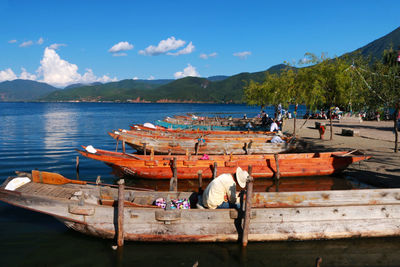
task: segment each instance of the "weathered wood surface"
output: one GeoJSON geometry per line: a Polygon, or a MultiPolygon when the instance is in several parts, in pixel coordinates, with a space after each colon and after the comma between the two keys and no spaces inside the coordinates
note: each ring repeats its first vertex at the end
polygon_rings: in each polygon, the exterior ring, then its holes
{"type": "MultiPolygon", "coordinates": [[[[249,241],[328,239],[334,238],[400,236],[400,189],[365,189],[363,190],[319,191],[311,192],[261,193],[255,192],[252,201],[251,220],[248,237],[249,241]],[[268,208],[259,208],[264,205],[268,208]]],[[[241,219],[236,209],[222,209],[212,210],[208,209],[166,210],[154,208],[139,208],[124,206],[124,218],[125,240],[148,241],[171,241],[176,242],[237,241],[241,230],[236,222],[241,219]]],[[[0,189],[0,200],[14,205],[54,216],[71,228],[83,233],[106,238],[114,238],[116,234],[115,229],[115,207],[93,203],[93,199],[97,199],[100,204],[100,190],[100,186],[68,184],[62,185],[52,185],[29,183],[14,191],[0,189]],[[65,190],[75,195],[81,191],[83,201],[69,197],[55,196],[55,191],[65,190]]],[[[124,194],[127,202],[138,198],[150,201],[162,196],[172,199],[188,197],[193,193],[175,192],[143,192],[126,190],[124,194]]],[[[114,199],[118,196],[117,189],[111,188],[105,188],[114,199]]]]}
{"type": "Polygon", "coordinates": [[[129,127],[133,131],[141,131],[149,133],[162,135],[169,134],[175,134],[179,136],[209,136],[207,135],[219,137],[228,136],[240,136],[247,135],[245,136],[263,137],[267,136],[274,135],[274,133],[269,131],[259,131],[245,130],[241,131],[223,130],[213,130],[187,129],[175,129],[167,128],[159,126],[155,126],[155,128],[146,127],[142,125],[133,125],[129,127]]]}
{"type": "Polygon", "coordinates": [[[158,154],[168,154],[171,150],[173,154],[182,155],[189,151],[193,153],[212,154],[242,154],[249,153],[253,154],[272,153],[281,153],[289,150],[294,147],[293,142],[291,142],[291,138],[283,137],[284,143],[271,143],[272,136],[257,137],[247,136],[224,136],[220,137],[210,136],[199,137],[193,136],[179,136],[175,134],[159,135],[137,131],[129,131],[124,132],[120,131],[109,132],[110,136],[118,141],[122,140],[124,145],[125,142],[141,153],[148,152],[152,149],[158,154]]]}
{"type": "MultiPolygon", "coordinates": [[[[274,155],[265,154],[265,155],[211,155],[208,160],[200,160],[201,156],[192,156],[191,161],[185,156],[173,156],[177,158],[177,173],[178,179],[197,179],[197,175],[198,171],[202,171],[204,179],[212,179],[214,161],[218,164],[218,173],[234,173],[239,165],[243,169],[247,169],[247,166],[253,165],[253,178],[266,178],[273,177],[277,171],[274,155]]],[[[364,155],[346,155],[347,151],[340,152],[279,154],[280,177],[309,176],[316,176],[329,175],[341,171],[354,162],[370,158],[364,155]]],[[[169,164],[171,156],[154,155],[152,159],[148,156],[140,156],[141,160],[134,156],[127,154],[119,153],[97,149],[97,153],[90,153],[86,151],[77,150],[79,153],[86,157],[96,160],[102,161],[112,166],[116,166],[128,172],[126,174],[148,179],[170,179],[173,174],[169,164]]]]}

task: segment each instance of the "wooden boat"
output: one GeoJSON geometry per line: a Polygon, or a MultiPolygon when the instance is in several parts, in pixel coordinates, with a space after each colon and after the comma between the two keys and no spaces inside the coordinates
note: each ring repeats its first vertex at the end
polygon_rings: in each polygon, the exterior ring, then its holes
{"type": "Polygon", "coordinates": [[[211,131],[217,130],[220,131],[248,131],[246,130],[255,131],[263,131],[267,130],[266,128],[258,125],[253,125],[253,127],[251,128],[247,128],[246,125],[229,125],[229,122],[225,125],[203,124],[195,124],[187,122],[185,123],[178,123],[175,121],[172,122],[170,121],[157,120],[156,123],[158,125],[166,128],[177,129],[191,129],[195,130],[195,129],[211,131]]]}
{"type": "Polygon", "coordinates": [[[273,136],[266,136],[262,137],[252,136],[213,136],[182,136],[172,133],[156,134],[140,131],[119,131],[109,132],[110,137],[128,144],[140,153],[153,151],[157,154],[170,154],[181,155],[189,153],[222,154],[249,154],[272,153],[279,153],[287,151],[294,147],[290,137],[282,137],[283,143],[271,143],[273,136]]]}
{"type": "MultiPolygon", "coordinates": [[[[86,150],[76,150],[82,155],[88,158],[101,161],[123,172],[128,175],[132,175],[140,178],[153,179],[170,179],[173,174],[173,170],[172,166],[175,157],[176,161],[177,179],[197,179],[200,170],[204,179],[212,179],[214,171],[221,173],[234,173],[238,166],[246,170],[248,165],[253,165],[253,178],[268,178],[276,176],[277,172],[277,166],[274,155],[268,154],[260,155],[211,155],[208,159],[204,159],[204,156],[190,156],[137,155],[96,149],[95,153],[91,153],[86,150]],[[213,169],[217,166],[216,170],[213,169]]],[[[341,171],[351,164],[371,157],[364,155],[356,155],[353,153],[345,151],[338,152],[278,154],[279,172],[279,177],[310,176],[317,176],[330,175],[341,171]]]]}
{"type": "Polygon", "coordinates": [[[200,117],[192,115],[190,116],[179,116],[175,115],[174,117],[165,117],[164,121],[176,124],[192,124],[203,125],[226,126],[226,125],[233,126],[239,126],[243,127],[249,122],[253,124],[254,126],[261,125],[261,118],[235,118],[230,116],[228,117],[200,117]]]}
{"type": "Polygon", "coordinates": [[[276,134],[274,132],[266,131],[231,131],[227,130],[225,131],[221,130],[221,131],[214,130],[212,131],[196,129],[197,130],[187,129],[175,129],[167,128],[160,126],[148,127],[141,125],[136,124],[130,126],[131,131],[141,131],[153,134],[164,135],[174,134],[180,136],[191,136],[198,137],[202,136],[223,137],[235,137],[240,136],[257,137],[261,137],[272,136],[276,134]]]}
{"type": "MultiPolygon", "coordinates": [[[[362,190],[312,191],[302,192],[256,192],[252,194],[252,204],[249,219],[248,241],[306,240],[315,239],[331,239],[359,237],[383,237],[400,235],[400,189],[364,189],[362,190]]],[[[130,241],[181,242],[236,242],[244,236],[242,223],[244,211],[235,209],[202,209],[197,203],[197,193],[185,192],[144,192],[125,189],[122,218],[123,239],[130,241]],[[191,209],[165,209],[152,205],[157,198],[172,199],[190,199],[191,209]]],[[[70,228],[87,235],[112,239],[117,237],[118,224],[117,213],[118,190],[110,186],[90,185],[83,181],[69,180],[57,174],[35,171],[32,176],[32,181],[12,190],[5,189],[14,178],[7,179],[0,187],[0,201],[16,206],[52,216],[70,228]]]]}

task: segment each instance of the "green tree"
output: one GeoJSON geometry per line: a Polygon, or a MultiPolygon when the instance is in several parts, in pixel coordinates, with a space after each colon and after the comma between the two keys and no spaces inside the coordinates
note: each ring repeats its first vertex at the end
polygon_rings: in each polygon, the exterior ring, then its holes
{"type": "Polygon", "coordinates": [[[393,122],[395,137],[395,143],[394,152],[398,153],[398,137],[397,118],[400,108],[400,66],[397,60],[397,52],[391,48],[384,51],[382,61],[375,62],[369,71],[364,71],[364,75],[368,77],[366,79],[370,85],[366,97],[369,106],[375,108],[383,107],[387,109],[394,108],[393,118],[393,122]]]}
{"type": "Polygon", "coordinates": [[[318,109],[326,107],[329,107],[330,129],[330,140],[333,139],[332,109],[334,106],[344,107],[348,106],[350,97],[355,89],[354,83],[352,83],[351,75],[347,70],[349,66],[348,60],[343,58],[338,58],[330,59],[323,54],[319,57],[311,53],[307,53],[303,62],[303,64],[313,64],[312,66],[302,69],[299,73],[299,86],[301,86],[299,91],[303,92],[305,103],[310,109],[318,109]]]}
{"type": "MultiPolygon", "coordinates": [[[[252,81],[246,86],[244,91],[245,95],[246,103],[252,105],[259,105],[262,107],[268,105],[273,105],[277,106],[280,102],[285,106],[296,103],[300,103],[301,95],[297,91],[296,82],[296,78],[297,74],[295,69],[289,65],[279,74],[271,74],[267,72],[264,82],[258,83],[252,81]]],[[[296,124],[296,116],[293,123],[296,124]]],[[[294,127],[294,136],[295,132],[296,127],[294,127]]]]}

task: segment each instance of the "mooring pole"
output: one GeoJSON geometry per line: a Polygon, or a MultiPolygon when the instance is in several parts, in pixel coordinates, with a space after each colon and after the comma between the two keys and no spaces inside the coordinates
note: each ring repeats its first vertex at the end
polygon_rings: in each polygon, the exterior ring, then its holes
{"type": "Polygon", "coordinates": [[[118,151],[119,139],[118,137],[117,139],[115,151],[116,153],[118,151]]]}
{"type": "Polygon", "coordinates": [[[172,162],[172,166],[173,176],[171,177],[170,184],[170,190],[168,191],[177,191],[177,165],[176,161],[177,161],[176,157],[174,157],[172,162]]]}
{"type": "Polygon", "coordinates": [[[118,182],[118,224],[117,243],[118,247],[122,247],[124,244],[124,202],[125,198],[124,195],[124,190],[125,184],[124,179],[120,179],[118,182]]]}
{"type": "Polygon", "coordinates": [[[243,226],[242,246],[245,247],[247,246],[248,240],[249,228],[251,213],[252,198],[253,190],[253,179],[251,175],[252,173],[252,165],[248,165],[248,170],[249,176],[246,183],[246,193],[245,212],[243,226]]]}
{"type": "Polygon", "coordinates": [[[76,156],[76,177],[78,181],[79,179],[79,156],[76,156]]]}
{"type": "Polygon", "coordinates": [[[146,149],[146,143],[143,143],[143,147],[144,155],[146,155],[147,154],[146,149]]]}
{"type": "Polygon", "coordinates": [[[276,188],[276,192],[279,192],[279,181],[280,177],[279,162],[279,156],[278,154],[274,154],[274,155],[276,166],[275,182],[276,188]]]}
{"type": "Polygon", "coordinates": [[[213,173],[212,177],[214,180],[217,176],[217,162],[214,162],[213,169],[213,173]]]}
{"type": "Polygon", "coordinates": [[[202,191],[202,170],[199,170],[198,172],[198,176],[199,188],[199,192],[202,191]]]}

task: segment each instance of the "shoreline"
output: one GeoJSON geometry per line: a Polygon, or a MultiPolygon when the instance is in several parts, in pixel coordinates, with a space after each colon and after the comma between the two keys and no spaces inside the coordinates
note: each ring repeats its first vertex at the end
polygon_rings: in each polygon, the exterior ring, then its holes
{"type": "MultiPolygon", "coordinates": [[[[317,152],[339,150],[347,150],[351,151],[356,149],[362,151],[373,158],[359,163],[350,165],[343,173],[354,177],[364,183],[379,187],[400,187],[400,151],[394,154],[394,142],[393,121],[362,121],[350,120],[333,121],[333,140],[329,140],[330,134],[329,120],[323,120],[311,119],[307,121],[304,119],[297,119],[296,126],[296,135],[300,142],[301,148],[304,152],[317,152]],[[315,127],[315,122],[326,123],[326,130],[323,141],[319,138],[319,132],[315,127]],[[342,129],[359,130],[360,136],[342,136],[342,129]]],[[[287,119],[284,123],[282,132],[293,133],[293,119],[287,119]]]]}

